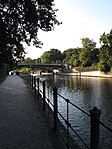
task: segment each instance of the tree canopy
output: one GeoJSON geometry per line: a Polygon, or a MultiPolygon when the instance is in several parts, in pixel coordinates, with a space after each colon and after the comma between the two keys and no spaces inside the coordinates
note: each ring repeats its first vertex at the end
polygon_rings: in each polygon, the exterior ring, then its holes
{"type": "Polygon", "coordinates": [[[61,51],[60,51],[56,49],[51,49],[48,51],[44,52],[42,56],[41,57],[41,62],[44,63],[57,63],[58,61],[62,61],[62,56],[61,51]]]}
{"type": "Polygon", "coordinates": [[[81,39],[82,43],[82,47],[81,50],[79,57],[79,61],[80,60],[82,66],[91,66],[92,62],[92,54],[96,46],[96,43],[92,40],[90,40],[90,39],[86,37],[87,38],[83,38],[81,39]]]}
{"type": "Polygon", "coordinates": [[[24,48],[22,44],[24,41],[28,46],[32,42],[37,47],[39,47],[43,44],[39,41],[38,37],[38,33],[39,29],[43,30],[44,31],[49,31],[53,30],[54,26],[59,24],[58,20],[56,19],[56,15],[57,9],[54,9],[54,0],[44,1],[46,0],[0,0],[0,61],[1,65],[4,63],[8,63],[10,67],[12,66],[23,57],[25,53],[24,48]]]}
{"type": "Polygon", "coordinates": [[[101,46],[99,50],[99,58],[100,60],[98,65],[100,70],[105,71],[110,71],[110,70],[112,66],[112,31],[111,29],[110,33],[106,34],[104,33],[100,36],[100,40],[101,46]]]}

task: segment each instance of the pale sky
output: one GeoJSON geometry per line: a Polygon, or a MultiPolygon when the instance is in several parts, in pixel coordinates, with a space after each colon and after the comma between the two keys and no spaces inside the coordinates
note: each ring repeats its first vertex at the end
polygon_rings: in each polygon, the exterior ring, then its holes
{"type": "Polygon", "coordinates": [[[101,36],[104,32],[109,33],[112,28],[112,0],[54,0],[54,2],[56,6],[59,10],[57,14],[57,18],[61,23],[62,21],[62,25],[58,26],[56,26],[54,31],[48,32],[44,32],[40,31],[38,36],[39,38],[43,43],[43,45],[41,49],[40,48],[36,48],[32,46],[26,48],[26,52],[29,53],[25,56],[34,59],[40,57],[44,52],[49,50],[52,48],[58,49],[62,52],[68,49],[69,48],[74,48],[81,47],[81,38],[86,37],[87,37],[94,40],[97,44],[98,47],[99,43],[100,34],[101,36]]]}

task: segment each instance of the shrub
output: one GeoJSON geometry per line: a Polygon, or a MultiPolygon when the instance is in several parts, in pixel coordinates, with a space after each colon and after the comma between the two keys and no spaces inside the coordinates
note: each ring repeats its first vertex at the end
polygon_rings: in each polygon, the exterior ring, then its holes
{"type": "Polygon", "coordinates": [[[98,69],[101,71],[105,72],[109,72],[111,70],[111,66],[107,63],[109,62],[101,61],[98,63],[98,69]]]}

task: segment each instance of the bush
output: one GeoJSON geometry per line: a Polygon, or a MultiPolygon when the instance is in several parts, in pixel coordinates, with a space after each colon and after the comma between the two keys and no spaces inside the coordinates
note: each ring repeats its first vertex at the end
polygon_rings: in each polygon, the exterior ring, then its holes
{"type": "Polygon", "coordinates": [[[105,72],[109,72],[111,70],[111,66],[107,63],[109,62],[101,61],[98,63],[98,69],[101,71],[105,72]]]}

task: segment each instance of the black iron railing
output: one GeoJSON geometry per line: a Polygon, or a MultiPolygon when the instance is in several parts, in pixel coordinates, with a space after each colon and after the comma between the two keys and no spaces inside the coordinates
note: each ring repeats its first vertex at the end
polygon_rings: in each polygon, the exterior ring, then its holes
{"type": "Polygon", "coordinates": [[[99,136],[100,128],[99,130],[100,126],[101,125],[110,132],[112,133],[112,129],[107,126],[100,121],[100,119],[101,111],[95,107],[89,111],[89,113],[86,112],[82,109],[76,105],[74,104],[68,99],[64,97],[60,94],[59,95],[58,90],[56,87],[52,88],[52,91],[50,92],[50,88],[46,83],[45,81],[41,81],[38,77],[34,76],[28,76],[26,77],[24,76],[31,87],[34,91],[35,94],[37,94],[38,99],[41,99],[43,106],[43,110],[46,110],[53,122],[54,131],[59,131],[68,148],[70,148],[71,142],[70,144],[71,139],[70,130],[77,136],[87,149],[99,149],[99,140],[100,134],[99,136]],[[71,124],[69,120],[69,107],[72,106],[76,108],[87,116],[90,120],[90,146],[88,146],[71,124]],[[58,107],[58,102],[59,98],[62,98],[66,103],[66,118],[59,112],[58,107]],[[65,128],[63,125],[60,120],[60,118],[63,120],[65,128]],[[52,95],[52,100],[49,98],[51,98],[50,94],[52,95]],[[64,128],[63,130],[61,129],[64,128]]]}

